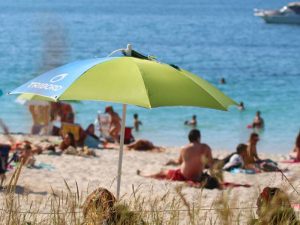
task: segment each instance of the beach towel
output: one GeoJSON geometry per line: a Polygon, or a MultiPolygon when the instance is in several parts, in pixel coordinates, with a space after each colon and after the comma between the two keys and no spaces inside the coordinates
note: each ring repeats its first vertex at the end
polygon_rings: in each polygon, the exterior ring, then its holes
{"type": "MultiPolygon", "coordinates": [[[[218,189],[229,189],[238,187],[242,187],[249,188],[253,186],[249,184],[244,184],[231,182],[227,182],[223,181],[224,182],[221,182],[219,186],[221,187],[218,189]]],[[[198,182],[187,181],[188,186],[196,188],[203,188],[203,184],[198,182]]]]}
{"type": "Polygon", "coordinates": [[[203,173],[201,178],[201,182],[197,182],[189,180],[183,180],[185,179],[181,173],[178,172],[181,170],[177,169],[179,170],[169,170],[167,176],[160,176],[155,178],[161,180],[177,181],[184,182],[190,187],[198,188],[213,189],[221,189],[239,187],[251,187],[251,185],[247,184],[234,183],[230,182],[225,182],[219,183],[217,179],[213,177],[206,173],[203,173]],[[177,178],[175,179],[169,179],[171,175],[171,178],[177,178]]]}
{"type": "Polygon", "coordinates": [[[51,171],[55,170],[55,167],[50,164],[45,163],[41,162],[39,163],[34,165],[28,168],[37,169],[42,169],[46,170],[51,171]]]}
{"type": "Polygon", "coordinates": [[[235,174],[241,173],[246,174],[255,174],[257,173],[253,170],[249,169],[236,168],[231,169],[229,172],[235,174]]]}
{"type": "Polygon", "coordinates": [[[290,159],[292,160],[284,160],[279,162],[282,163],[295,164],[300,163],[300,161],[299,161],[295,159],[290,159]]]}

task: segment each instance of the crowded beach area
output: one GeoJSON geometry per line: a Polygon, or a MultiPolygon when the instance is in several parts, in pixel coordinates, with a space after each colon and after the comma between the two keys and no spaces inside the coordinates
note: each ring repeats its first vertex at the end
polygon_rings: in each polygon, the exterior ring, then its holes
{"type": "MultiPolygon", "coordinates": [[[[253,131],[250,135],[248,142],[237,144],[236,151],[230,152],[225,149],[212,150],[207,143],[202,143],[200,131],[197,127],[197,118],[194,114],[190,120],[183,121],[184,125],[189,127],[190,131],[186,137],[186,146],[172,148],[161,146],[157,146],[149,140],[143,139],[134,139],[133,130],[138,132],[144,126],[137,114],[133,114],[134,120],[132,127],[126,127],[124,155],[123,162],[120,202],[130,202],[135,194],[143,200],[144,211],[154,209],[152,201],[164,201],[161,206],[158,202],[156,210],[165,210],[167,215],[170,202],[182,198],[195,208],[204,210],[195,212],[198,222],[208,225],[211,221],[220,222],[220,218],[211,212],[227,207],[232,208],[232,214],[228,221],[234,222],[233,215],[240,215],[239,221],[244,222],[258,209],[257,200],[268,187],[277,188],[290,198],[291,207],[297,212],[299,211],[298,181],[300,149],[300,134],[295,139],[295,150],[289,154],[267,154],[260,152],[257,146],[259,135],[257,131],[264,128],[265,122],[258,111],[251,125],[253,131]],[[223,196],[229,206],[224,206],[218,202],[223,196]],[[211,209],[207,214],[206,209],[211,209]]],[[[121,119],[111,106],[106,107],[103,114],[99,115],[98,126],[91,124],[85,129],[77,124],[71,104],[65,102],[41,104],[36,101],[32,101],[27,104],[32,117],[32,125],[31,134],[10,134],[9,129],[2,119],[1,152],[1,205],[4,206],[6,192],[15,181],[15,175],[22,164],[22,170],[15,184],[13,191],[24,200],[20,201],[20,209],[30,212],[28,205],[36,204],[43,208],[43,212],[52,210],[48,202],[51,195],[60,195],[64,192],[80,192],[80,196],[84,199],[96,190],[102,188],[114,196],[116,195],[117,169],[120,146],[119,142],[121,126],[121,119]],[[51,118],[60,122],[62,127],[53,126],[58,123],[50,122],[51,118]],[[100,132],[101,136],[95,134],[100,132]]],[[[187,215],[183,214],[180,218],[181,223],[190,223],[187,215]]],[[[185,213],[187,208],[184,204],[173,209],[185,213]]],[[[238,106],[238,110],[246,110],[242,107],[238,106]]]]}
{"type": "Polygon", "coordinates": [[[220,0],[157,1],[59,0],[0,1],[0,42],[0,225],[212,225],[293,225],[300,224],[300,132],[299,45],[299,2],[284,2],[280,0],[242,2],[235,0],[226,3],[220,0]]]}

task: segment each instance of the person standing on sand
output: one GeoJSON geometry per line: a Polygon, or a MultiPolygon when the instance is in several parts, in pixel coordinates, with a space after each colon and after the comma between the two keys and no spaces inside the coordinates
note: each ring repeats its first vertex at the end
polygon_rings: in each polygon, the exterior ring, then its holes
{"type": "Polygon", "coordinates": [[[110,126],[109,133],[110,135],[114,140],[117,144],[119,141],[119,137],[121,129],[121,120],[118,114],[115,112],[114,111],[112,106],[109,106],[105,108],[105,113],[108,113],[110,116],[111,117],[110,122],[110,126]]]}
{"type": "Polygon", "coordinates": [[[264,127],[264,121],[262,117],[261,118],[261,113],[262,112],[258,111],[257,110],[256,115],[253,121],[252,126],[254,128],[263,129],[264,127]]]}
{"type": "Polygon", "coordinates": [[[138,114],[136,113],[133,115],[134,119],[134,125],[135,131],[139,131],[139,126],[143,124],[142,123],[138,118],[138,114]]]}
{"type": "Polygon", "coordinates": [[[211,150],[209,146],[200,142],[201,135],[199,129],[194,129],[190,131],[188,136],[190,143],[181,149],[180,155],[178,159],[169,161],[168,165],[181,165],[180,169],[174,170],[170,170],[162,171],[158,173],[150,175],[143,175],[138,169],[137,174],[146,177],[162,179],[166,179],[176,181],[191,181],[203,184],[203,187],[210,189],[219,188],[220,186],[219,182],[214,178],[203,172],[206,166],[211,167],[213,162],[211,150]]]}

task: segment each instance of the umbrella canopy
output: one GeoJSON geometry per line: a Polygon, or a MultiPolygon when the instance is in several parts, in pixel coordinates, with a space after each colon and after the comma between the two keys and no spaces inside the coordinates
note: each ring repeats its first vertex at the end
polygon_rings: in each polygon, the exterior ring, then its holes
{"type": "Polygon", "coordinates": [[[52,102],[56,101],[54,99],[43,96],[38,95],[34,94],[27,93],[23,93],[17,97],[16,102],[21,104],[24,105],[46,105],[50,104],[47,102],[52,102]]]}
{"type": "Polygon", "coordinates": [[[57,68],[43,74],[24,84],[10,93],[11,94],[29,93],[47,97],[56,100],[94,100],[121,103],[123,104],[122,124],[120,144],[117,190],[117,197],[119,197],[121,176],[122,161],[126,112],[126,104],[129,104],[149,108],[165,106],[193,106],[225,110],[231,105],[236,104],[234,101],[206,81],[195,75],[187,71],[176,66],[162,63],[147,57],[131,57],[132,50],[129,46],[126,50],[128,56],[120,57],[111,57],[90,59],[73,62],[57,68]]]}
{"type": "Polygon", "coordinates": [[[210,108],[222,110],[226,110],[229,105],[236,103],[206,81],[197,76],[182,69],[173,67],[167,64],[163,64],[152,60],[147,60],[130,57],[110,57],[106,58],[91,59],[74,62],[54,69],[26,83],[12,92],[17,94],[24,93],[29,93],[46,97],[55,100],[95,100],[135,105],[147,108],[166,106],[194,106],[210,108]]]}
{"type": "MultiPolygon", "coordinates": [[[[39,95],[35,94],[28,93],[24,93],[22,94],[21,94],[17,97],[16,102],[25,105],[23,104],[41,105],[47,105],[49,101],[50,102],[56,102],[56,100],[55,99],[44,96],[39,95]]],[[[81,103],[78,101],[73,100],[69,101],[65,101],[65,102],[70,103],[81,103]]]]}

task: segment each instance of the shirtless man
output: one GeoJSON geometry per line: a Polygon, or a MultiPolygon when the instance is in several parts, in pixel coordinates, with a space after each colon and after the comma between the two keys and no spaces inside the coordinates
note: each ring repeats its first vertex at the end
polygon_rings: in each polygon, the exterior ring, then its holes
{"type": "Polygon", "coordinates": [[[113,110],[112,106],[107,106],[104,112],[109,114],[111,118],[110,121],[110,128],[109,133],[110,135],[114,140],[117,144],[119,141],[119,136],[121,128],[121,120],[118,114],[113,110]]]}
{"type": "Polygon", "coordinates": [[[262,112],[258,111],[257,110],[256,115],[253,122],[252,126],[253,128],[257,128],[259,129],[264,128],[264,121],[262,117],[261,118],[261,113],[262,112]]]}
{"type": "Polygon", "coordinates": [[[180,169],[172,170],[162,171],[156,174],[150,175],[142,175],[140,171],[137,171],[138,174],[147,177],[155,178],[172,180],[177,181],[190,181],[203,183],[204,188],[219,188],[219,184],[217,180],[211,177],[206,173],[203,172],[206,166],[210,167],[213,161],[212,156],[211,150],[209,146],[200,142],[200,132],[197,128],[190,131],[188,136],[190,143],[181,149],[180,155],[177,160],[172,160],[167,163],[169,165],[173,164],[177,165],[181,165],[180,169]]]}

